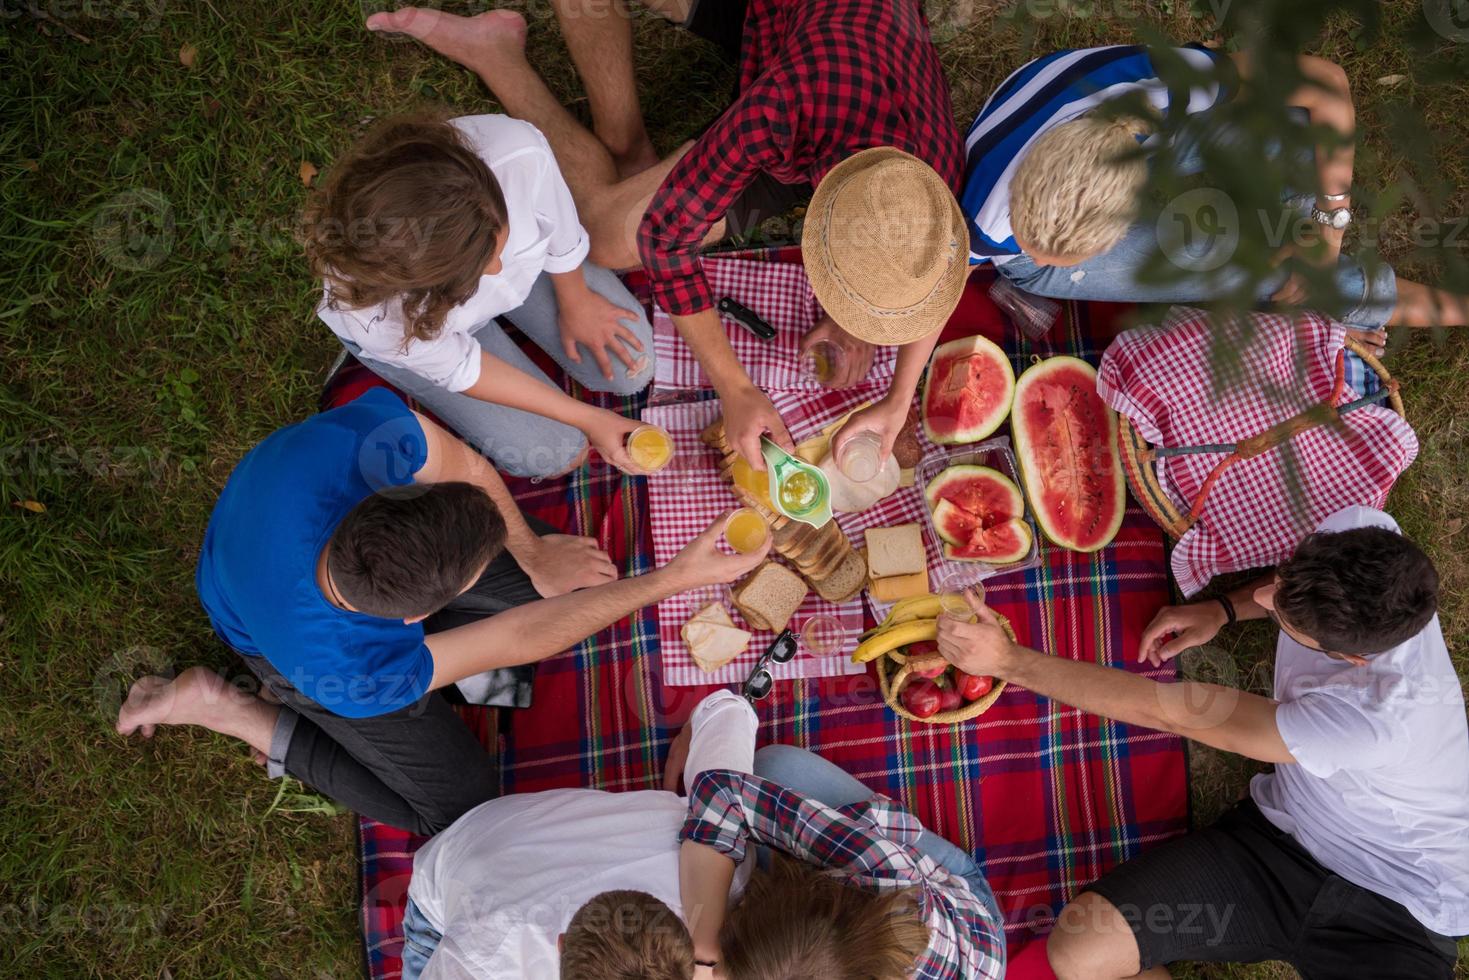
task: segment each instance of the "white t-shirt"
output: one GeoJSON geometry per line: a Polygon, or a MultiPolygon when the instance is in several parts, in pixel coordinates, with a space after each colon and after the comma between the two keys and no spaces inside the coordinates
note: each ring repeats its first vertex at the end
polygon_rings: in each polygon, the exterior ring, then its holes
{"type": "MultiPolygon", "coordinates": [[[[1357,667],[1308,649],[1281,633],[1278,641],[1274,687],[1278,731],[1297,762],[1254,777],[1250,793],[1265,817],[1289,834],[1326,868],[1350,882],[1403,904],[1426,928],[1451,937],[1469,933],[1469,734],[1462,691],[1436,616],[1417,636],[1357,667]]],[[[1332,532],[1373,525],[1401,530],[1389,515],[1367,507],[1349,507],[1329,517],[1318,529],[1332,532]]]]}
{"type": "MultiPolygon", "coordinates": [[[[586,789],[566,789],[497,798],[474,808],[417,852],[408,896],[443,938],[423,974],[423,980],[463,980],[486,977],[520,977],[553,980],[559,976],[558,938],[582,904],[604,891],[629,888],[654,895],[682,917],[678,876],[679,832],[687,816],[687,800],[665,791],[605,792],[586,789]]],[[[727,690],[713,693],[697,706],[690,720],[694,728],[684,779],[687,786],[706,769],[752,772],[757,718],[744,699],[727,690]]],[[[737,872],[733,894],[739,893],[748,877],[748,863],[737,872]]]]}
{"type": "Polygon", "coordinates": [[[477,382],[481,366],[481,348],[470,334],[496,317],[521,307],[541,272],[568,273],[581,267],[589,252],[589,238],[578,217],[574,202],[547,141],[532,124],[501,115],[478,115],[450,120],[498,179],[508,213],[508,237],[500,257],[504,268],[495,276],[482,276],[477,291],[464,303],[448,312],[438,335],[431,341],[413,340],[404,346],[404,320],[399,299],[376,307],[357,309],[332,309],[329,287],[317,309],[318,316],[342,339],[357,344],[368,357],[391,365],[403,367],[450,391],[462,391],[477,382]]]}

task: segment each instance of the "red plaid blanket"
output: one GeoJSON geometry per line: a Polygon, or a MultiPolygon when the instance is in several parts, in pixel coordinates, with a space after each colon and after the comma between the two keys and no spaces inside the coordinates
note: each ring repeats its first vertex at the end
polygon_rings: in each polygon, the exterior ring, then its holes
{"type": "MultiPolygon", "coordinates": [[[[1172,447],[1231,444],[1258,434],[1332,395],[1338,354],[1344,349],[1345,327],[1311,311],[1294,317],[1259,312],[1231,321],[1215,321],[1203,310],[1174,306],[1162,326],[1137,328],[1121,334],[1102,359],[1098,388],[1104,400],[1136,425],[1141,436],[1154,446],[1172,447]]],[[[1343,426],[1314,428],[1257,457],[1231,465],[1212,488],[1200,520],[1177,541],[1171,559],[1173,574],[1186,597],[1199,592],[1217,574],[1273,566],[1288,558],[1304,535],[1335,511],[1355,503],[1380,509],[1397,477],[1414,460],[1419,445],[1411,426],[1389,408],[1373,405],[1343,415],[1343,426]]],[[[1157,463],[1160,483],[1185,513],[1225,452],[1164,458],[1157,463]]],[[[1362,394],[1347,387],[1334,404],[1343,405],[1362,394]]]]}
{"type": "MultiPolygon", "coordinates": [[[[1064,901],[1110,867],[1186,828],[1186,767],[1180,739],[1087,716],[1012,686],[978,722],[951,727],[909,725],[883,706],[872,675],[784,680],[760,706],[762,743],[785,742],[812,748],[910,809],[930,828],[975,853],[994,887],[1007,921],[1012,977],[1047,976],[1039,943],[1064,901]]],[[[532,709],[512,713],[503,753],[508,793],[578,785],[620,790],[658,786],[667,745],[707,688],[669,688],[660,678],[657,623],[653,610],[645,610],[539,667],[532,709]]],[[[1088,556],[1047,548],[1040,568],[993,581],[987,600],[1010,619],[1022,641],[1062,656],[1091,659],[1131,671],[1141,631],[1169,594],[1162,533],[1134,506],[1113,546],[1088,556]]],[[[574,533],[595,533],[628,575],[651,568],[653,549],[645,482],[586,468],[569,480],[515,488],[526,510],[574,533]]],[[[399,976],[400,921],[416,838],[364,820],[360,828],[365,962],[373,980],[399,976]]],[[[1006,344],[1019,364],[1034,354],[1075,353],[1095,361],[1111,336],[1112,308],[1070,305],[1066,325],[1035,345],[1006,330],[984,293],[989,280],[977,276],[955,318],[955,336],[982,331],[1006,344]]],[[[1172,677],[1172,666],[1151,676],[1172,677]]]]}

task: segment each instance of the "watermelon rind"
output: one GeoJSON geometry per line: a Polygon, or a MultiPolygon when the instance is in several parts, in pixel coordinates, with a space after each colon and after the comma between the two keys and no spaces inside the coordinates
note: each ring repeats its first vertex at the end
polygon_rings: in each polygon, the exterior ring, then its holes
{"type": "Polygon", "coordinates": [[[932,514],[944,490],[951,483],[981,479],[993,482],[1005,492],[1012,506],[1005,514],[1005,518],[1018,517],[1024,514],[1024,499],[1019,487],[1005,474],[993,468],[975,464],[955,464],[943,470],[927,483],[924,490],[927,505],[932,514]]]}
{"type": "Polygon", "coordinates": [[[981,335],[946,342],[935,350],[930,360],[921,403],[923,428],[930,441],[936,444],[951,445],[979,442],[997,430],[1009,414],[1012,405],[1016,379],[1009,358],[999,346],[981,335]],[[943,360],[977,353],[982,354],[993,360],[1004,378],[1004,391],[990,415],[980,420],[972,427],[952,433],[938,432],[930,422],[930,393],[938,373],[935,369],[943,360]]]}
{"type": "Polygon", "coordinates": [[[1115,413],[1104,403],[1099,404],[1107,430],[1099,434],[1112,463],[1111,495],[1114,505],[1101,532],[1093,541],[1085,542],[1071,538],[1058,528],[1045,504],[1045,492],[1034,456],[1037,447],[1032,446],[1024,415],[1025,398],[1036,384],[1066,371],[1076,370],[1086,374],[1091,392],[1096,392],[1096,370],[1083,359],[1067,355],[1059,355],[1045,359],[1024,371],[1017,382],[1013,400],[1012,438],[1027,497],[1038,526],[1046,538],[1060,547],[1083,553],[1094,552],[1110,544],[1120,529],[1126,502],[1123,468],[1117,452],[1117,423],[1115,413]]]}

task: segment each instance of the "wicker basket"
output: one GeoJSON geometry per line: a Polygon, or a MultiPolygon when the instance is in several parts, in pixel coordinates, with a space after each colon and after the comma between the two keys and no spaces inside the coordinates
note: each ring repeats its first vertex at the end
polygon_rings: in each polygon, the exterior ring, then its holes
{"type": "MultiPolygon", "coordinates": [[[[950,711],[941,711],[927,718],[920,718],[910,712],[902,705],[900,697],[902,691],[913,674],[913,668],[904,657],[901,663],[890,654],[876,658],[876,670],[884,700],[897,715],[910,721],[936,725],[953,724],[972,720],[981,715],[992,706],[1006,687],[1006,681],[998,680],[986,696],[950,711]]],[[[996,613],[1002,627],[1013,642],[1016,638],[1013,629],[1006,618],[996,613]]]]}
{"type": "MultiPolygon", "coordinates": [[[[1258,454],[1280,444],[1299,432],[1339,417],[1334,407],[1336,396],[1334,392],[1330,401],[1313,407],[1259,435],[1237,445],[1221,462],[1188,511],[1181,510],[1159,482],[1156,465],[1160,451],[1147,443],[1125,415],[1119,415],[1118,436],[1119,450],[1129,488],[1136,501],[1166,533],[1175,539],[1182,537],[1199,519],[1209,492],[1217,475],[1233,461],[1258,454]]],[[[1398,415],[1407,418],[1398,385],[1384,365],[1357,340],[1347,337],[1345,347],[1359,356],[1378,377],[1390,406],[1398,415]]],[[[1220,451],[1219,447],[1208,447],[1213,451],[1220,451]]],[[[1341,368],[1338,364],[1339,384],[1341,368]]]]}

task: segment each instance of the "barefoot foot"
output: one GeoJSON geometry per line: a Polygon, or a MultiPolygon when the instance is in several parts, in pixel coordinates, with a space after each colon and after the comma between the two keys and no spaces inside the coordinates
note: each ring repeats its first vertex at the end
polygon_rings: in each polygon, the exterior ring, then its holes
{"type": "Polygon", "coordinates": [[[198,665],[185,671],[173,680],[156,676],[145,677],[134,683],[119,713],[115,730],[124,735],[138,733],[151,738],[159,725],[198,725],[242,739],[258,752],[268,752],[276,718],[281,709],[234,687],[213,671],[198,665]]]}
{"type": "Polygon", "coordinates": [[[482,74],[493,71],[495,63],[509,57],[523,58],[527,27],[524,17],[515,11],[493,10],[468,18],[429,8],[404,7],[397,10],[371,14],[365,23],[370,31],[407,34],[439,53],[482,74]]]}

